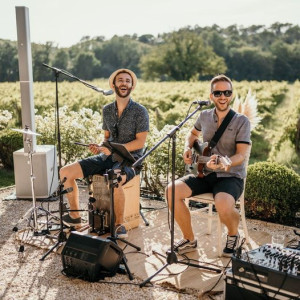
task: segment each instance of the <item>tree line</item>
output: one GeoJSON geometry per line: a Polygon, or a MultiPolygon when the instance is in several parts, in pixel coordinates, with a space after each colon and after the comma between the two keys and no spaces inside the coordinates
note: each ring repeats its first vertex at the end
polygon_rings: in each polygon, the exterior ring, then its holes
{"type": "MultiPolygon", "coordinates": [[[[108,40],[101,36],[91,37],[86,35],[76,44],[68,48],[60,48],[52,42],[41,44],[32,43],[33,81],[48,81],[53,79],[53,74],[41,64],[45,63],[69,71],[81,79],[90,80],[97,78],[106,78],[117,68],[125,67],[133,70],[140,77],[146,80],[173,81],[186,81],[207,79],[219,73],[224,73],[236,80],[283,80],[291,82],[299,79],[300,69],[300,26],[288,23],[275,23],[268,27],[261,25],[254,25],[247,27],[233,25],[223,28],[216,25],[205,27],[186,27],[173,32],[160,34],[155,37],[151,34],[115,36],[108,40]]],[[[8,40],[0,40],[0,81],[19,81],[17,42],[8,40]]]]}

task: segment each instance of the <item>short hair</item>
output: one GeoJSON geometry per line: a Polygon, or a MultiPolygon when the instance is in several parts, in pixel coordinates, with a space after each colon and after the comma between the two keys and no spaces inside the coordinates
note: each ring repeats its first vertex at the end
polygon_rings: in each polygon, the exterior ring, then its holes
{"type": "Polygon", "coordinates": [[[125,70],[122,70],[116,74],[113,80],[113,84],[115,85],[115,81],[117,76],[122,73],[126,73],[126,74],[130,75],[132,83],[132,86],[134,82],[132,77],[130,73],[125,70]]]}
{"type": "Polygon", "coordinates": [[[231,90],[233,87],[232,82],[230,78],[223,74],[220,74],[212,78],[211,83],[210,81],[211,87],[211,93],[213,90],[213,85],[218,82],[221,81],[228,82],[231,86],[231,90]]]}

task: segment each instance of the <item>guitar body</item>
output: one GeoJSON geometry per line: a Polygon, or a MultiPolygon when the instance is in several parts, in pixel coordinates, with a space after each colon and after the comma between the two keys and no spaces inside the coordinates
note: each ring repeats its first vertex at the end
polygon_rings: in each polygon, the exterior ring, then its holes
{"type": "MultiPolygon", "coordinates": [[[[194,164],[197,164],[197,176],[201,178],[205,176],[203,170],[204,172],[204,167],[206,163],[210,160],[211,155],[212,155],[207,142],[203,143],[196,139],[193,145],[193,149],[194,153],[193,152],[192,158],[194,164]]],[[[218,165],[221,164],[224,168],[228,166],[231,166],[232,162],[231,161],[227,156],[223,156],[217,155],[216,161],[214,162],[218,165]]],[[[215,172],[217,171],[219,170],[215,170],[215,172]]]]}
{"type": "MultiPolygon", "coordinates": [[[[194,145],[193,143],[193,148],[198,155],[203,157],[203,156],[208,158],[211,156],[207,141],[206,143],[202,143],[198,140],[195,140],[194,145]]],[[[197,162],[197,167],[198,177],[202,178],[204,177],[204,173],[203,172],[206,161],[202,162],[197,162]]]]}

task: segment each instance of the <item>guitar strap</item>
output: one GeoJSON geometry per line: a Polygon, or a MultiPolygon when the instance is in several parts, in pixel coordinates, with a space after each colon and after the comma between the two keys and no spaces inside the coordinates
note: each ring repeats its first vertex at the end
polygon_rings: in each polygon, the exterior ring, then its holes
{"type": "Polygon", "coordinates": [[[236,113],[236,112],[231,109],[230,110],[226,116],[218,129],[215,133],[208,146],[210,150],[216,146],[219,140],[230,122],[233,117],[236,113]]]}

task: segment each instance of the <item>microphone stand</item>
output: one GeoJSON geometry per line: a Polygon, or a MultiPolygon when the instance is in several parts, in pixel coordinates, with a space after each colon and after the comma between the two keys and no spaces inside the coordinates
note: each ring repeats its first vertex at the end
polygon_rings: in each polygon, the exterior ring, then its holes
{"type": "MultiPolygon", "coordinates": [[[[62,166],[61,151],[61,140],[60,129],[59,112],[58,89],[58,82],[59,74],[61,73],[69,77],[77,80],[81,82],[87,86],[99,92],[102,92],[105,96],[114,93],[111,90],[107,91],[103,90],[91,85],[66,71],[55,67],[52,67],[48,65],[43,63],[43,66],[53,70],[55,74],[56,92],[56,107],[57,129],[57,141],[58,145],[59,165],[59,171],[62,166]]],[[[58,247],[67,240],[67,236],[63,229],[64,227],[62,218],[64,210],[63,195],[65,193],[63,190],[63,185],[67,178],[64,178],[64,180],[60,182],[59,189],[59,204],[60,224],[60,228],[59,233],[57,237],[51,237],[58,239],[57,243],[48,251],[42,257],[40,260],[43,261],[54,249],[58,247]]]]}
{"type": "Polygon", "coordinates": [[[79,78],[65,70],[50,66],[44,63],[42,65],[55,71],[56,75],[57,74],[61,73],[68,77],[78,81],[82,83],[86,86],[98,92],[102,93],[106,96],[111,95],[114,93],[113,90],[104,90],[88,83],[85,81],[79,78]]]}
{"type": "MultiPolygon", "coordinates": [[[[118,237],[115,233],[115,229],[114,196],[114,188],[118,186],[119,179],[117,175],[113,169],[109,169],[106,174],[104,174],[105,178],[109,185],[110,195],[110,234],[112,235],[106,238],[110,240],[117,244],[118,239],[119,240],[128,245],[134,248],[138,251],[142,250],[140,247],[133,244],[124,239],[118,237]]],[[[102,144],[111,150],[112,154],[116,159],[117,161],[121,162],[121,171],[126,166],[131,166],[135,160],[123,145],[107,141],[102,144]]],[[[134,279],[127,264],[127,258],[123,252],[122,264],[123,263],[130,280],[134,279]]]]}
{"type": "Polygon", "coordinates": [[[160,141],[151,149],[143,156],[135,162],[132,166],[134,168],[138,167],[144,159],[158,147],[168,138],[172,138],[172,184],[171,195],[172,193],[171,202],[171,244],[170,251],[167,252],[167,257],[155,251],[152,252],[163,257],[167,260],[166,264],[151,276],[142,282],[139,286],[142,287],[146,285],[154,277],[170,265],[174,263],[177,263],[199,268],[205,269],[214,272],[221,273],[221,270],[219,269],[203,266],[202,266],[188,262],[183,261],[179,261],[176,254],[174,250],[174,228],[175,206],[175,177],[176,145],[176,134],[184,124],[202,108],[202,106],[207,104],[199,102],[196,110],[186,117],[180,124],[175,127],[160,141]]]}

